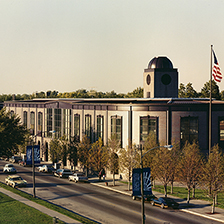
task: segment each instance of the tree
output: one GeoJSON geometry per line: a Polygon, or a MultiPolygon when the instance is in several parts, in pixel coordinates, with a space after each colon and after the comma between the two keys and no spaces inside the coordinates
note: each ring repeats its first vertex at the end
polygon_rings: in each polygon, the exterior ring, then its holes
{"type": "MultiPolygon", "coordinates": [[[[143,145],[143,149],[142,154],[143,154],[149,150],[150,149],[159,146],[159,144],[157,140],[157,138],[154,132],[152,131],[151,131],[148,136],[146,140],[143,145]]],[[[150,167],[151,169],[151,180],[154,181],[155,177],[154,169],[153,164],[153,158],[155,155],[155,150],[150,151],[152,152],[146,154],[143,158],[143,166],[146,167],[150,167]]]]}
{"type": "Polygon", "coordinates": [[[0,112],[0,156],[5,155],[9,157],[10,156],[18,152],[19,148],[18,150],[19,145],[20,145],[24,144],[26,139],[29,134],[28,130],[21,124],[21,120],[20,119],[17,115],[13,114],[13,116],[10,112],[6,112],[6,108],[3,108],[0,112]]]}
{"type": "Polygon", "coordinates": [[[131,146],[128,146],[125,150],[124,148],[120,149],[119,162],[120,165],[119,166],[122,172],[124,172],[127,177],[128,181],[128,190],[130,190],[130,182],[132,174],[132,170],[139,165],[140,161],[139,155],[139,151],[137,151],[137,149],[135,145],[131,146]]]}
{"type": "Polygon", "coordinates": [[[128,92],[125,96],[125,98],[143,98],[143,88],[139,87],[137,88],[131,92],[128,92]]]}
{"type": "Polygon", "coordinates": [[[115,173],[118,173],[119,164],[118,157],[118,153],[120,149],[120,141],[115,138],[117,137],[113,136],[109,139],[107,147],[108,153],[108,167],[111,172],[112,172],[113,178],[113,186],[115,186],[115,173]]]}
{"type": "Polygon", "coordinates": [[[72,165],[73,164],[75,167],[77,164],[78,156],[77,151],[78,153],[78,145],[79,141],[77,137],[78,136],[75,136],[71,137],[70,141],[68,141],[68,159],[72,165]]]}
{"type": "MultiPolygon", "coordinates": [[[[210,81],[205,83],[203,88],[201,90],[200,97],[203,98],[210,98],[210,81]]],[[[215,81],[213,79],[212,82],[212,98],[219,99],[221,98],[219,88],[215,81]]]]}
{"type": "Polygon", "coordinates": [[[89,138],[85,135],[84,136],[78,147],[78,159],[80,163],[84,166],[85,169],[86,167],[86,175],[88,175],[88,173],[90,166],[90,159],[91,159],[90,155],[91,143],[89,138]]]}
{"type": "Polygon", "coordinates": [[[191,145],[189,142],[186,142],[182,150],[182,152],[178,166],[178,176],[180,181],[186,184],[188,190],[188,194],[187,203],[189,204],[190,199],[190,195],[192,187],[195,185],[198,180],[200,176],[203,162],[202,157],[198,144],[194,141],[191,145]]]}
{"type": "Polygon", "coordinates": [[[186,88],[183,83],[180,83],[180,88],[179,86],[178,94],[179,98],[194,98],[198,97],[198,94],[194,88],[193,89],[192,83],[189,82],[186,86],[186,88]]]}
{"type": "Polygon", "coordinates": [[[154,175],[163,183],[164,188],[164,192],[165,198],[167,195],[167,186],[169,182],[174,181],[174,179],[176,172],[176,164],[178,160],[177,159],[178,152],[177,151],[179,147],[177,146],[179,145],[176,145],[170,150],[162,147],[155,150],[155,155],[153,158],[152,164],[153,170],[154,175]]]}
{"type": "Polygon", "coordinates": [[[212,208],[212,213],[216,212],[215,211],[215,199],[219,192],[222,190],[224,181],[224,158],[222,153],[218,145],[216,145],[212,147],[208,160],[205,165],[203,171],[204,171],[202,175],[202,180],[203,186],[205,183],[205,186],[208,191],[209,196],[212,197],[213,201],[212,208]]]}
{"type": "Polygon", "coordinates": [[[99,172],[100,171],[104,168],[106,167],[108,159],[108,154],[106,149],[103,145],[102,139],[100,137],[96,142],[92,144],[90,151],[90,157],[91,165],[94,170],[99,172]]]}
{"type": "Polygon", "coordinates": [[[62,153],[61,146],[59,139],[55,138],[51,140],[49,146],[50,144],[50,150],[49,148],[50,154],[50,156],[53,163],[57,163],[61,158],[62,153]]]}

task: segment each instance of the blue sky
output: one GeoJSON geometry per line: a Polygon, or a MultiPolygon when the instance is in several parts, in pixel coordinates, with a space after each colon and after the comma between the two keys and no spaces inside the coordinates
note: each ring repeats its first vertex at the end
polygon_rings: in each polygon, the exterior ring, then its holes
{"type": "MultiPolygon", "coordinates": [[[[138,87],[143,87],[143,72],[152,58],[159,56],[167,56],[179,72],[179,82],[186,84],[190,81],[198,92],[210,78],[210,52],[212,43],[221,68],[224,74],[224,27],[222,23],[224,19],[224,0],[218,0],[140,0],[49,0],[6,0],[0,0],[0,27],[1,31],[0,40],[0,67],[1,83],[0,94],[21,93],[29,93],[52,90],[56,90],[60,92],[70,92],[83,88],[88,90],[93,89],[97,91],[109,92],[113,90],[119,93],[127,93],[138,87]]],[[[220,91],[224,90],[224,79],[219,85],[220,91]]]]}

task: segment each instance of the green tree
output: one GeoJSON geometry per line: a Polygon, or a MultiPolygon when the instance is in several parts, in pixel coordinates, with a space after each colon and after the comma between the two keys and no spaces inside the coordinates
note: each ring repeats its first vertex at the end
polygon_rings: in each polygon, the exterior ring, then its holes
{"type": "Polygon", "coordinates": [[[77,165],[78,155],[78,147],[79,141],[77,137],[78,136],[75,136],[71,137],[70,141],[68,141],[68,160],[71,161],[69,162],[75,166],[77,165]]]}
{"type": "Polygon", "coordinates": [[[107,147],[108,153],[108,167],[111,172],[112,172],[113,178],[113,186],[115,186],[115,174],[118,173],[119,165],[118,153],[120,149],[120,141],[115,138],[117,137],[113,136],[109,139],[107,147]]]}
{"type": "Polygon", "coordinates": [[[202,182],[204,187],[205,184],[205,189],[207,190],[209,195],[213,200],[212,209],[212,213],[216,212],[215,211],[215,199],[219,192],[223,189],[224,179],[224,158],[222,153],[218,145],[216,145],[212,147],[208,160],[205,165],[204,168],[202,176],[202,182]]]}
{"type": "MultiPolygon", "coordinates": [[[[151,131],[148,136],[146,140],[143,145],[143,150],[142,154],[146,153],[149,149],[159,146],[159,144],[157,140],[157,138],[154,132],[151,131]]],[[[143,158],[143,166],[146,167],[150,167],[151,169],[151,180],[154,181],[155,179],[155,174],[153,164],[153,158],[155,155],[156,151],[154,150],[152,150],[152,151],[146,154],[143,158]]]]}
{"type": "MultiPolygon", "coordinates": [[[[201,89],[200,96],[202,98],[210,98],[210,81],[205,83],[203,88],[201,89]]],[[[212,82],[212,98],[219,99],[221,98],[220,94],[219,87],[213,79],[212,82]]]]}
{"type": "Polygon", "coordinates": [[[4,107],[0,112],[0,153],[1,157],[3,155],[10,156],[18,152],[19,148],[19,146],[24,144],[27,136],[29,134],[27,129],[21,124],[21,120],[17,115],[13,114],[13,116],[9,111],[8,113],[4,107]]]}
{"type": "Polygon", "coordinates": [[[191,190],[196,183],[199,179],[201,173],[202,167],[203,162],[201,153],[200,152],[199,146],[198,144],[194,142],[191,144],[188,142],[186,142],[182,150],[182,152],[178,166],[178,176],[180,181],[186,184],[188,190],[188,194],[187,203],[191,202],[190,201],[190,196],[191,190]]]}
{"type": "Polygon", "coordinates": [[[78,158],[79,162],[83,165],[84,169],[86,169],[86,175],[88,175],[89,167],[90,169],[91,159],[90,154],[91,144],[90,140],[85,134],[84,136],[78,147],[78,158]]]}
{"type": "Polygon", "coordinates": [[[140,160],[139,149],[138,151],[136,145],[131,146],[133,147],[128,146],[125,150],[124,148],[120,149],[119,160],[119,165],[121,172],[125,173],[126,176],[128,181],[128,190],[130,190],[130,182],[132,175],[132,171],[135,167],[139,166],[140,160]]]}
{"type": "Polygon", "coordinates": [[[131,92],[128,92],[125,96],[125,98],[143,98],[143,88],[139,87],[137,88],[131,92]]]}
{"type": "Polygon", "coordinates": [[[166,148],[161,147],[157,149],[155,149],[155,154],[153,158],[152,164],[153,170],[154,175],[160,180],[163,185],[164,189],[164,194],[166,198],[167,194],[167,186],[172,180],[173,182],[176,172],[176,164],[178,160],[177,159],[178,151],[177,153],[178,147],[178,145],[176,145],[170,150],[169,150],[166,148]]]}
{"type": "Polygon", "coordinates": [[[180,88],[179,86],[178,94],[179,98],[194,98],[198,97],[198,93],[196,91],[193,87],[192,83],[189,82],[186,86],[186,88],[183,83],[180,83],[180,88]]]}
{"type": "Polygon", "coordinates": [[[99,172],[100,171],[104,168],[106,167],[108,159],[108,154],[107,150],[103,145],[102,139],[100,138],[94,143],[93,143],[90,150],[91,166],[94,170],[99,172]]]}
{"type": "Polygon", "coordinates": [[[56,138],[55,138],[51,140],[49,145],[50,147],[49,152],[50,150],[50,156],[53,163],[57,163],[61,158],[62,152],[60,140],[56,138]]]}

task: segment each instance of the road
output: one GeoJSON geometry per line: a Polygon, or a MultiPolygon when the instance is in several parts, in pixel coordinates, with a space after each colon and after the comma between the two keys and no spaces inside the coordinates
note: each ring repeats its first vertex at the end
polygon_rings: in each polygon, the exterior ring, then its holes
{"type": "MultiPolygon", "coordinates": [[[[36,195],[41,198],[63,207],[74,212],[101,223],[117,224],[118,223],[126,224],[131,223],[141,223],[141,201],[133,201],[131,197],[94,186],[88,183],[78,183],[70,182],[66,179],[55,178],[52,174],[48,174],[36,172],[36,195]]],[[[175,224],[202,224],[219,223],[217,222],[213,221],[176,210],[168,209],[162,209],[158,207],[152,207],[149,203],[145,203],[146,224],[166,224],[170,223],[175,224]]],[[[15,164],[18,174],[28,181],[28,187],[21,189],[31,194],[33,191],[32,182],[32,171],[31,167],[22,167],[17,164],[15,164]]],[[[7,162],[0,160],[0,181],[4,182],[4,178],[8,175],[2,172],[3,167],[7,162]]]]}

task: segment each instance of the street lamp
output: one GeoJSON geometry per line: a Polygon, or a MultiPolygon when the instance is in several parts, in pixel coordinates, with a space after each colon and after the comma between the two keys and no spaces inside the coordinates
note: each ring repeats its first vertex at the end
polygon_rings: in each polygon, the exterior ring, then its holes
{"type": "Polygon", "coordinates": [[[144,187],[143,172],[143,162],[142,160],[145,155],[149,152],[155,149],[163,147],[164,148],[168,148],[166,149],[171,150],[173,146],[171,145],[166,145],[162,146],[157,146],[153,148],[152,148],[147,151],[142,155],[142,147],[140,147],[140,149],[141,155],[140,153],[141,159],[140,165],[141,167],[141,200],[142,204],[141,208],[142,216],[142,224],[145,224],[145,216],[144,201],[144,187]]]}

